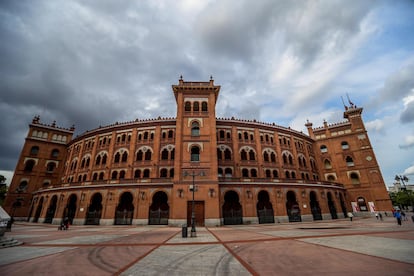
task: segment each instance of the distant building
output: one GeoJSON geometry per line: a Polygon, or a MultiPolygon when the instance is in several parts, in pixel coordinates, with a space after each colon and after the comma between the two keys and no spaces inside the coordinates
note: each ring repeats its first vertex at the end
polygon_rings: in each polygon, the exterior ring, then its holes
{"type": "Polygon", "coordinates": [[[414,193],[414,185],[412,184],[408,184],[402,185],[401,182],[397,181],[393,183],[393,186],[388,186],[388,191],[394,193],[396,193],[405,190],[409,191],[413,191],[414,193]]]}
{"type": "Polygon", "coordinates": [[[181,78],[178,84],[172,86],[177,105],[177,118],[161,118],[118,123],[94,129],[73,138],[74,128],[66,129],[40,123],[39,116],[33,119],[26,137],[5,204],[5,209],[17,219],[57,224],[66,216],[75,224],[131,224],[135,225],[164,224],[179,226],[186,223],[190,225],[191,213],[194,204],[196,225],[213,226],[227,224],[292,222],[344,218],[349,211],[358,212],[362,215],[377,210],[391,210],[392,206],[361,115],[363,109],[352,104],[345,106],[344,117],[346,121],[330,125],[326,121],[322,127],[312,128],[312,122],[305,123],[310,135],[271,123],[231,118],[217,118],[215,109],[220,89],[212,79],[207,82],[187,82],[181,78]]]}

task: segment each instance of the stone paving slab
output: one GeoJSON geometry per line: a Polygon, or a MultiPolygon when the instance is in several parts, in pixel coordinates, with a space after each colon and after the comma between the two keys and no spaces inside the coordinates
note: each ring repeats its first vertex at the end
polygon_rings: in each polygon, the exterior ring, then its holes
{"type": "Polygon", "coordinates": [[[126,236],[127,235],[91,235],[87,236],[80,236],[70,237],[62,239],[53,240],[40,242],[41,243],[33,243],[34,245],[41,244],[46,244],[44,245],[51,244],[62,244],[60,245],[69,244],[95,244],[109,241],[126,236]]]}
{"type": "Polygon", "coordinates": [[[161,246],[124,272],[120,275],[193,275],[252,275],[221,245],[189,245],[177,247],[173,246],[161,246]]]}
{"type": "Polygon", "coordinates": [[[0,265],[3,265],[26,260],[39,257],[62,252],[74,249],[77,247],[26,247],[20,246],[18,247],[13,247],[0,249],[0,265]]]}
{"type": "Polygon", "coordinates": [[[409,263],[414,264],[414,240],[403,240],[380,237],[374,237],[363,235],[355,235],[351,236],[334,237],[314,238],[299,239],[302,241],[309,243],[321,245],[366,254],[409,263]]]}

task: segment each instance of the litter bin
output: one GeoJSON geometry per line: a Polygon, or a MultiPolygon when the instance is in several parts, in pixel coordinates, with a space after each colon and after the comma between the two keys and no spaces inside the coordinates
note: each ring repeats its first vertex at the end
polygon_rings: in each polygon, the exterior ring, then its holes
{"type": "Polygon", "coordinates": [[[188,230],[187,225],[183,225],[182,228],[182,236],[183,238],[187,238],[188,234],[188,230]]]}

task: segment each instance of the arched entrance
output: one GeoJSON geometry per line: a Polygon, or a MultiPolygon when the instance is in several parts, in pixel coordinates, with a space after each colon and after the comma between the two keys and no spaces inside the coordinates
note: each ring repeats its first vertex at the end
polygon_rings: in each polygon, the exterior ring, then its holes
{"type": "Polygon", "coordinates": [[[298,203],[296,200],[296,196],[294,192],[292,191],[288,191],[286,197],[287,201],[286,202],[286,207],[289,220],[289,222],[301,222],[301,211],[298,203]]]}
{"type": "Polygon", "coordinates": [[[52,223],[55,213],[57,205],[57,197],[58,196],[54,195],[51,200],[50,205],[49,203],[49,208],[47,210],[46,217],[44,223],[52,223]]]}
{"type": "Polygon", "coordinates": [[[63,218],[64,218],[68,217],[70,225],[71,223],[72,225],[76,214],[77,204],[77,198],[76,194],[72,194],[68,199],[68,201],[67,205],[65,209],[63,218]]]}
{"type": "Polygon", "coordinates": [[[234,191],[227,191],[224,197],[224,203],[222,208],[223,216],[223,223],[226,225],[232,225],[241,224],[243,223],[242,218],[242,207],[239,201],[239,197],[237,193],[234,191]]]}
{"type": "Polygon", "coordinates": [[[92,196],[90,204],[88,208],[85,224],[88,225],[99,225],[102,211],[102,196],[100,193],[96,193],[92,196]]]}
{"type": "Polygon", "coordinates": [[[154,195],[152,199],[152,203],[149,210],[149,224],[152,225],[168,225],[169,213],[168,197],[166,193],[162,191],[157,191],[154,195]]]}
{"type": "Polygon", "coordinates": [[[329,191],[327,194],[327,197],[329,210],[331,214],[332,219],[336,219],[338,218],[336,209],[335,204],[333,200],[332,195],[329,191]]]}
{"type": "Polygon", "coordinates": [[[359,197],[357,200],[357,204],[358,204],[359,211],[363,212],[367,212],[368,210],[366,202],[364,198],[363,197],[359,197]]]}
{"type": "Polygon", "coordinates": [[[317,199],[316,192],[312,191],[310,193],[310,206],[313,217],[313,220],[320,220],[324,219],[322,217],[321,211],[318,200],[317,199]]]}
{"type": "Polygon", "coordinates": [[[45,198],[41,197],[38,204],[35,214],[35,216],[33,222],[38,222],[43,206],[43,203],[44,199],[45,198]]]}
{"type": "Polygon", "coordinates": [[[345,218],[346,216],[347,218],[347,211],[345,203],[343,197],[342,193],[339,193],[341,208],[345,218]]]}
{"type": "Polygon", "coordinates": [[[267,191],[260,191],[258,195],[258,202],[256,207],[257,209],[257,213],[259,221],[259,224],[266,223],[274,223],[274,214],[271,202],[270,203],[269,195],[267,191]]]}
{"type": "Polygon", "coordinates": [[[116,209],[115,216],[115,225],[131,225],[132,223],[134,208],[133,201],[133,197],[131,193],[129,192],[125,192],[121,195],[119,203],[116,209]]]}

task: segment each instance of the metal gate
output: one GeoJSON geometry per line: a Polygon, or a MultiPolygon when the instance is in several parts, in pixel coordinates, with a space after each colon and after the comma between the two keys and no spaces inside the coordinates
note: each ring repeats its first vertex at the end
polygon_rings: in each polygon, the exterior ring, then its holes
{"type": "Polygon", "coordinates": [[[150,210],[149,217],[149,224],[152,225],[168,225],[169,211],[170,210],[166,210],[164,211],[159,208],[159,209],[152,211],[154,210],[150,210]]]}
{"type": "Polygon", "coordinates": [[[134,211],[129,211],[125,210],[123,211],[116,211],[115,221],[115,225],[130,225],[132,224],[133,212],[134,211]]]}
{"type": "Polygon", "coordinates": [[[223,221],[225,225],[233,225],[242,224],[242,210],[229,209],[227,210],[223,210],[223,221]]]}
{"type": "Polygon", "coordinates": [[[96,211],[96,210],[94,211],[89,211],[87,214],[85,224],[88,225],[99,225],[101,216],[101,211],[96,211]]]}
{"type": "Polygon", "coordinates": [[[274,216],[273,209],[266,209],[266,207],[262,208],[264,209],[258,210],[258,214],[259,224],[268,223],[274,223],[274,216]]]}

